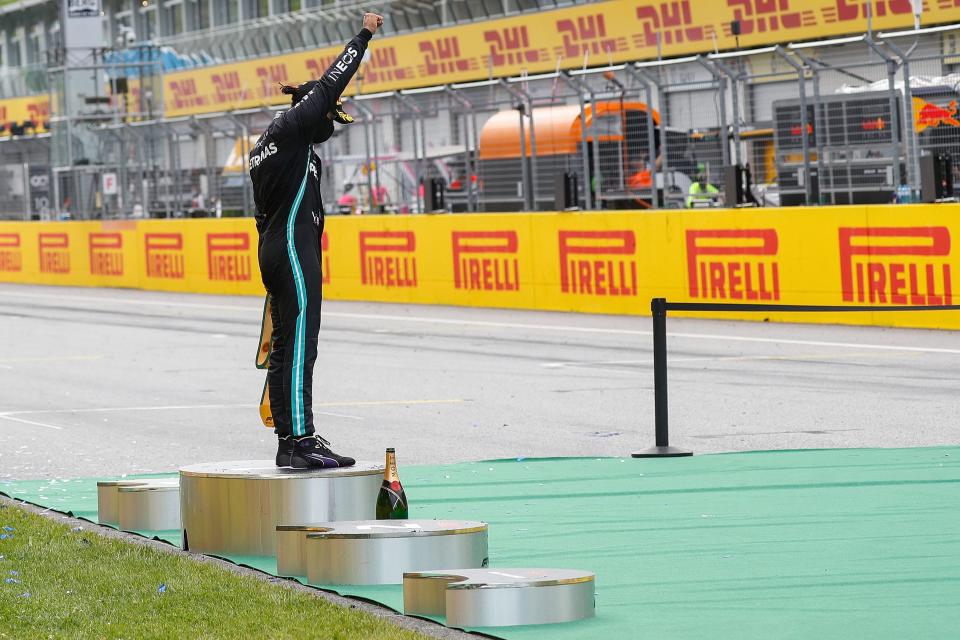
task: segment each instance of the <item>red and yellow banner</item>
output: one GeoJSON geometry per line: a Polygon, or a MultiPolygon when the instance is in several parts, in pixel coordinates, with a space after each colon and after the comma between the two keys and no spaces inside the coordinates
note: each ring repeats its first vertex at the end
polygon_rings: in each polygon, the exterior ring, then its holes
{"type": "MultiPolygon", "coordinates": [[[[734,20],[740,21],[739,47],[743,48],[866,32],[868,4],[872,5],[873,27],[876,31],[913,27],[912,0],[613,0],[546,12],[541,12],[374,40],[357,80],[348,91],[368,93],[553,70],[657,58],[657,34],[664,57],[731,49],[739,46],[730,26],[734,20]]],[[[336,46],[315,50],[168,74],[164,78],[165,114],[171,116],[284,103],[286,99],[279,93],[278,82],[295,83],[319,77],[343,47],[336,46]]],[[[923,19],[926,26],[960,20],[960,0],[928,0],[923,19]]]]}
{"type": "MultiPolygon", "coordinates": [[[[913,27],[912,1],[904,0],[610,0],[546,12],[532,12],[517,16],[374,40],[358,78],[348,91],[368,93],[553,70],[657,58],[659,37],[662,56],[666,57],[823,38],[866,32],[869,4],[875,31],[913,27]],[[740,21],[739,44],[730,24],[740,21]]],[[[164,74],[164,114],[168,117],[284,103],[277,82],[296,83],[319,77],[343,47],[338,46],[164,74]]],[[[960,21],[960,0],[925,0],[924,26],[960,21]]],[[[0,100],[0,122],[5,108],[8,120],[19,121],[22,107],[10,100],[0,100]]]]}
{"type": "MultiPolygon", "coordinates": [[[[938,305],[960,303],[960,205],[902,205],[763,210],[755,209],[652,212],[330,217],[321,241],[324,297],[339,299],[646,315],[653,296],[682,301],[841,305],[938,305]]],[[[252,219],[37,223],[0,223],[0,281],[62,285],[123,287],[205,293],[263,295],[252,219]]],[[[921,313],[763,314],[773,320],[960,329],[960,313],[938,311],[921,313]]],[[[759,319],[758,315],[732,313],[713,317],[759,319]]]]}
{"type": "MultiPolygon", "coordinates": [[[[49,100],[47,95],[12,98],[0,100],[0,126],[5,126],[9,123],[21,123],[27,121],[33,121],[36,131],[45,131],[44,123],[48,122],[50,118],[49,107],[49,100]]],[[[9,131],[4,131],[4,134],[9,134],[9,131]]]]}

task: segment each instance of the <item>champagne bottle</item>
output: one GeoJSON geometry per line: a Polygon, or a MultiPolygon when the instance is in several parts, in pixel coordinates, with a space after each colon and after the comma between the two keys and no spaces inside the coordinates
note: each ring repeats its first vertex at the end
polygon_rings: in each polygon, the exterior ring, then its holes
{"type": "Polygon", "coordinates": [[[408,519],[408,507],[407,500],[398,475],[396,461],[396,456],[394,448],[387,448],[386,453],[386,460],[384,478],[378,496],[376,506],[376,519],[380,520],[393,519],[408,519]]]}

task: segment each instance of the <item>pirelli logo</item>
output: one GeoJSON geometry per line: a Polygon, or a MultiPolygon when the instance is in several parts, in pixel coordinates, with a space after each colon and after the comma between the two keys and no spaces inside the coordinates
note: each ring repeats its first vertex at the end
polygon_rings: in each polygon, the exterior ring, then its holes
{"type": "Polygon", "coordinates": [[[361,269],[361,283],[366,286],[378,286],[390,288],[417,287],[416,237],[414,231],[360,231],[359,238],[361,269]]]}
{"type": "Polygon", "coordinates": [[[776,301],[781,299],[778,253],[779,244],[777,231],[773,229],[724,229],[694,230],[686,231],[687,270],[689,294],[692,298],[726,300],[776,301]]]}
{"type": "Polygon", "coordinates": [[[70,273],[69,236],[65,233],[40,233],[38,237],[39,266],[42,273],[65,274],[70,273]]]}
{"type": "Polygon", "coordinates": [[[454,285],[456,289],[488,291],[519,291],[518,232],[509,231],[452,231],[452,249],[454,272],[454,285]]]}
{"type": "Polygon", "coordinates": [[[561,280],[561,292],[566,293],[605,296],[636,296],[638,292],[638,277],[635,233],[629,230],[593,231],[561,231],[558,236],[561,280]]]}
{"type": "Polygon", "coordinates": [[[874,304],[911,305],[935,305],[952,304],[951,237],[948,227],[936,226],[932,227],[860,227],[839,229],[839,252],[841,267],[842,299],[847,302],[860,302],[874,304]]]}
{"type": "Polygon", "coordinates": [[[124,272],[123,251],[123,241],[122,234],[118,232],[89,233],[88,239],[89,249],[90,273],[97,276],[122,276],[124,272]]]}
{"type": "Polygon", "coordinates": [[[250,235],[245,233],[207,233],[207,262],[209,279],[215,281],[252,281],[252,263],[250,251],[250,235]]]}
{"type": "Polygon", "coordinates": [[[321,245],[321,280],[322,284],[329,284],[331,281],[330,260],[329,253],[329,241],[328,234],[325,230],[321,236],[320,247],[321,245]]]}
{"type": "Polygon", "coordinates": [[[152,278],[175,279],[183,279],[185,275],[185,257],[183,251],[183,237],[181,233],[146,233],[145,238],[145,263],[147,276],[152,278]]]}
{"type": "Polygon", "coordinates": [[[0,233],[0,272],[13,273],[22,271],[23,266],[21,242],[21,237],[19,233],[0,233]]]}

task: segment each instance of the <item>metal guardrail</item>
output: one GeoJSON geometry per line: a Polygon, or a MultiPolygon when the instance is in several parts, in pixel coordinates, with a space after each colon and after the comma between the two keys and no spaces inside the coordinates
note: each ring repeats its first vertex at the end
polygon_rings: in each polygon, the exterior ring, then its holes
{"type": "Polygon", "coordinates": [[[655,446],[631,454],[633,458],[682,457],[692,455],[692,451],[671,446],[669,442],[666,325],[667,311],[697,312],[701,311],[782,312],[816,313],[829,312],[902,312],[960,310],[960,305],[905,306],[901,305],[881,306],[765,304],[743,303],[709,303],[669,302],[664,298],[652,298],[651,303],[653,334],[655,433],[655,446]]]}

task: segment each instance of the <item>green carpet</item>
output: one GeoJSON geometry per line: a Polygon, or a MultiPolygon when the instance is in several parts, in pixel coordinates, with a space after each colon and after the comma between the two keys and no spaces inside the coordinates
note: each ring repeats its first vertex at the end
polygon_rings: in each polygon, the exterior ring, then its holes
{"type": "MultiPolygon", "coordinates": [[[[953,636],[960,627],[960,447],[911,449],[786,451],[697,456],[670,460],[595,459],[530,459],[402,468],[401,475],[411,503],[411,517],[474,519],[490,522],[490,566],[578,568],[597,573],[597,617],[588,621],[550,626],[483,629],[507,639],[738,638],[936,638],[953,636]]],[[[0,492],[95,521],[96,480],[0,482],[0,492]]],[[[401,587],[331,587],[339,593],[370,598],[402,611],[401,587]]],[[[160,537],[179,543],[179,532],[159,532],[160,537]]],[[[246,558],[231,558],[267,570],[274,568],[246,558]]]]}

